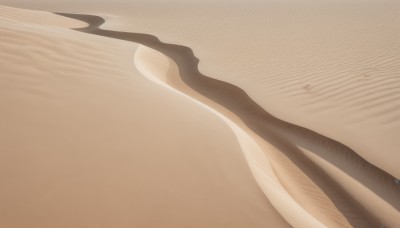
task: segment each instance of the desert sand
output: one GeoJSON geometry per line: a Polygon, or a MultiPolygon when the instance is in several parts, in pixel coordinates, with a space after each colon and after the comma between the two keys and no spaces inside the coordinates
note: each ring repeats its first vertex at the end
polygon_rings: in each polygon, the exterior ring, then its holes
{"type": "Polygon", "coordinates": [[[1,161],[0,227],[400,227],[400,171],[398,167],[400,139],[400,5],[398,1],[293,1],[192,1],[188,2],[138,1],[58,1],[0,0],[0,27],[1,70],[0,79],[0,139],[1,161]]]}

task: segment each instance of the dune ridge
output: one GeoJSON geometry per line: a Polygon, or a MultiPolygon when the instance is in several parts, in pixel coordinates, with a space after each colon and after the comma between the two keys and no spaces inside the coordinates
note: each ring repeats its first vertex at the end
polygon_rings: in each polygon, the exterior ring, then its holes
{"type": "MultiPolygon", "coordinates": [[[[272,141],[275,147],[285,154],[286,158],[282,158],[275,154],[276,159],[285,159],[299,167],[311,181],[303,186],[315,183],[323,191],[353,226],[362,226],[383,224],[394,226],[398,223],[399,189],[394,183],[394,178],[390,175],[370,164],[349,148],[335,141],[306,129],[279,120],[267,113],[255,103],[241,90],[229,84],[202,75],[197,68],[198,60],[190,49],[182,46],[162,43],[154,36],[143,34],[103,30],[98,27],[105,22],[102,18],[88,15],[82,15],[60,14],[62,15],[86,21],[90,26],[85,29],[78,29],[81,31],[140,43],[155,49],[167,55],[177,63],[179,68],[179,78],[170,77],[167,81],[181,90],[204,103],[210,104],[223,112],[242,126],[246,125],[261,138],[260,141],[272,141]],[[321,160],[326,161],[330,164],[325,164],[321,160]]],[[[295,178],[286,179],[285,175],[280,175],[280,181],[295,189],[292,193],[292,197],[299,201],[310,197],[305,196],[306,191],[290,183],[297,182],[295,178]]],[[[312,204],[305,204],[306,209],[317,214],[321,207],[313,208],[312,204]]],[[[274,163],[276,172],[286,170],[274,163]]]]}
{"type": "MultiPolygon", "coordinates": [[[[281,120],[285,115],[271,115],[267,107],[259,104],[244,83],[234,84],[224,74],[204,73],[199,64],[199,53],[190,45],[183,46],[160,41],[160,36],[132,32],[127,24],[114,23],[120,31],[104,30],[103,23],[114,19],[94,11],[94,15],[63,15],[71,18],[44,12],[0,7],[0,46],[2,50],[0,83],[1,121],[0,141],[2,146],[0,176],[3,181],[0,197],[0,227],[57,227],[61,226],[132,227],[287,227],[399,227],[399,188],[391,174],[396,173],[362,157],[364,151],[353,151],[345,145],[310,130],[281,120]],[[79,28],[74,31],[64,28],[79,28]]],[[[285,78],[286,74],[281,74],[284,83],[272,88],[297,97],[298,78],[285,78]]],[[[373,106],[396,96],[396,90],[390,91],[379,98],[372,96],[373,106]]],[[[381,84],[377,78],[369,81],[389,89],[386,75],[378,74],[384,77],[381,84]]],[[[309,95],[319,93],[312,83],[302,88],[309,95]]],[[[385,62],[371,57],[371,62],[394,67],[392,58],[385,62]]],[[[320,112],[327,108],[318,102],[312,105],[320,112]]],[[[317,88],[328,84],[324,78],[317,88]]],[[[345,83],[343,78],[333,82],[345,83]]],[[[357,95],[360,90],[356,90],[350,94],[357,95]]],[[[239,66],[248,69],[256,66],[239,66]]]]}
{"type": "MultiPolygon", "coordinates": [[[[235,136],[227,125],[216,116],[191,101],[149,81],[134,67],[133,58],[138,44],[83,33],[55,26],[28,25],[13,19],[22,15],[7,15],[0,23],[1,72],[0,77],[0,102],[2,108],[0,122],[0,141],[1,147],[0,170],[1,187],[0,202],[0,227],[194,227],[291,227],[270,203],[253,178],[235,136]]],[[[51,15],[51,20],[64,19],[56,15],[51,15]]],[[[22,13],[29,17],[30,10],[17,12],[22,13]]]]}
{"type": "Polygon", "coordinates": [[[199,67],[201,72],[214,78],[234,84],[242,89],[263,108],[283,120],[312,130],[342,143],[349,147],[369,162],[400,179],[400,170],[397,163],[398,157],[400,122],[398,123],[400,99],[396,99],[399,95],[400,72],[399,17],[400,3],[396,0],[351,0],[345,1],[331,0],[323,1],[307,0],[303,1],[293,0],[282,1],[268,0],[231,1],[228,7],[223,0],[213,1],[189,1],[173,0],[166,2],[157,0],[151,1],[136,0],[116,2],[85,0],[86,3],[72,4],[68,1],[57,2],[42,0],[31,2],[24,0],[0,0],[4,4],[53,12],[61,12],[100,15],[108,21],[101,28],[112,30],[150,34],[154,35],[164,42],[180,44],[191,48],[201,60],[199,67]]]}
{"type": "Polygon", "coordinates": [[[224,115],[203,103],[185,94],[174,88],[167,83],[168,79],[168,74],[175,74],[177,67],[174,62],[164,55],[145,46],[139,46],[135,53],[134,64],[142,74],[144,76],[155,83],[159,85],[167,88],[191,100],[197,104],[213,113],[223,120],[231,129],[234,133],[240,145],[251,170],[256,180],[268,198],[283,217],[294,227],[327,227],[306,211],[292,198],[281,184],[275,174],[265,155],[263,150],[257,142],[244,130],[237,125],[224,115]],[[169,64],[160,71],[160,59],[164,59],[169,64]]]}

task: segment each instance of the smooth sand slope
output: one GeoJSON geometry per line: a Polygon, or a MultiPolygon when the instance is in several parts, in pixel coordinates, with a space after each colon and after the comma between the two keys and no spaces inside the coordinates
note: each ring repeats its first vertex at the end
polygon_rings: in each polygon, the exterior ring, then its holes
{"type": "MultiPolygon", "coordinates": [[[[314,115],[319,115],[307,126],[318,132],[319,120],[336,124],[326,129],[333,135],[343,129],[338,123],[343,119],[340,112],[328,120],[314,109],[310,117],[304,117],[301,109],[291,110],[285,96],[274,96],[274,105],[269,106],[258,100],[254,93],[271,98],[269,92],[258,91],[258,86],[287,95],[290,87],[297,79],[287,72],[279,80],[289,76],[283,87],[257,82],[257,76],[243,78],[245,71],[259,70],[266,66],[243,64],[263,57],[256,54],[248,56],[240,47],[234,50],[244,52],[242,66],[234,71],[240,75],[225,72],[234,61],[230,58],[235,55],[226,51],[228,65],[218,61],[218,73],[224,81],[214,80],[212,64],[203,63],[203,52],[211,51],[206,47],[198,52],[193,44],[196,55],[201,58],[200,73],[192,50],[184,46],[162,43],[154,36],[141,33],[118,32],[97,29],[105,21],[99,17],[80,15],[65,15],[91,23],[90,28],[77,30],[144,44],[149,47],[84,34],[54,27],[82,27],[85,23],[39,12],[2,8],[2,30],[5,61],[15,63],[7,68],[1,76],[7,89],[1,97],[6,107],[12,107],[3,116],[8,129],[12,127],[14,135],[4,131],[4,144],[8,151],[4,173],[20,173],[7,176],[12,183],[8,193],[3,195],[6,225],[16,225],[34,221],[36,226],[64,224],[72,221],[78,225],[119,224],[123,226],[147,226],[243,227],[282,227],[290,225],[297,227],[377,227],[383,225],[394,227],[399,225],[400,189],[395,183],[391,167],[397,155],[385,156],[370,160],[366,150],[353,150],[360,134],[346,134],[347,146],[310,130],[282,121],[270,115],[265,109],[275,114],[284,110],[283,119],[293,114],[302,122],[314,115]],[[32,210],[19,211],[26,202],[39,207],[35,214],[32,210]],[[30,18],[32,14],[39,18],[28,26],[19,18],[30,18]],[[15,189],[19,190],[25,201],[10,200],[9,196],[16,197],[15,189]],[[35,172],[20,172],[21,163],[33,168],[35,172]],[[240,88],[225,82],[235,80],[250,96],[240,88]],[[34,79],[35,84],[30,84],[15,78],[34,79]],[[19,160],[28,153],[33,160],[19,160]],[[21,44],[33,47],[30,53],[21,44]],[[36,185],[37,192],[26,191],[36,185]],[[86,178],[78,177],[77,173],[85,173],[86,178]],[[51,19],[50,25],[41,22],[51,19]],[[42,99],[38,99],[30,93],[39,95],[42,99]],[[31,179],[38,178],[42,183],[36,182],[31,179]],[[379,165],[382,160],[388,165],[379,165]],[[50,212],[55,216],[48,218],[50,212]]],[[[110,8],[105,27],[133,32],[132,25],[110,13],[115,9],[110,8]]],[[[382,134],[386,137],[396,138],[397,124],[390,122],[382,134]]],[[[147,20],[144,24],[157,35],[165,29],[156,26],[160,21],[147,20]]],[[[333,87],[339,79],[329,76],[342,66],[331,67],[332,72],[325,74],[333,87]]],[[[325,110],[330,101],[319,94],[321,102],[312,103],[325,110]]],[[[355,130],[377,130],[363,121],[355,130]]],[[[388,61],[390,73],[397,74],[396,61],[388,61]]],[[[319,40],[321,29],[312,23],[314,38],[319,40]]],[[[391,141],[379,148],[393,150],[396,142],[391,141]]],[[[298,99],[296,104],[308,100],[297,93],[293,99],[298,99]]],[[[392,23],[383,29],[394,32],[396,23],[392,23]]],[[[386,50],[382,58],[390,58],[391,50],[386,50]]],[[[375,95],[380,93],[365,87],[365,91],[375,95]]],[[[185,32],[177,32],[176,41],[183,37],[185,32]]],[[[236,43],[242,37],[235,37],[228,46],[236,43]]],[[[301,89],[310,92],[311,85],[307,84],[301,89]]],[[[383,8],[388,10],[391,2],[387,1],[383,8]]],[[[182,7],[183,11],[191,13],[193,9],[182,7]]],[[[395,49],[397,43],[393,40],[389,46],[395,49]]],[[[280,5],[286,13],[290,6],[280,5]]],[[[378,145],[383,142],[378,138],[373,144],[378,145]]],[[[104,10],[97,10],[96,14],[104,15],[104,10]]],[[[312,61],[327,62],[319,57],[312,61]]],[[[377,37],[378,42],[383,42],[385,37],[377,37]]],[[[214,35],[214,41],[218,42],[219,36],[214,35]]],[[[356,91],[346,96],[359,95],[356,91]]],[[[371,32],[370,24],[364,30],[371,32]]],[[[142,5],[142,10],[152,5],[142,5]]],[[[195,44],[200,39],[192,37],[195,44]]],[[[396,105],[396,99],[388,105],[396,105]]],[[[261,49],[270,44],[259,45],[261,49]]],[[[87,11],[96,11],[89,7],[87,11]]]]}
{"type": "Polygon", "coordinates": [[[1,150],[0,171],[1,186],[0,203],[0,227],[248,227],[288,227],[287,223],[275,210],[254,180],[235,136],[227,125],[214,114],[188,99],[155,84],[137,71],[133,62],[136,44],[113,40],[40,24],[34,25],[17,22],[20,17],[28,18],[33,15],[74,27],[78,22],[58,16],[27,11],[21,12],[3,8],[0,12],[15,12],[7,15],[1,14],[0,31],[1,62],[0,89],[1,124],[0,139],[1,150]]]}
{"type": "MultiPolygon", "coordinates": [[[[377,213],[379,220],[393,221],[389,224],[396,224],[398,214],[399,200],[397,187],[393,182],[393,178],[370,165],[348,148],[322,136],[280,121],[266,113],[239,89],[226,83],[219,82],[200,74],[197,70],[197,60],[190,49],[177,45],[162,44],[156,37],[143,34],[107,31],[95,29],[105,21],[101,18],[81,15],[66,15],[75,18],[84,20],[92,25],[87,29],[81,29],[84,31],[106,36],[143,43],[162,51],[178,62],[182,79],[194,89],[228,108],[241,118],[250,127],[262,137],[276,146],[298,166],[302,167],[302,171],[295,172],[304,172],[315,181],[325,190],[334,201],[349,218],[353,225],[361,226],[360,221],[364,222],[377,213]],[[325,163],[311,156],[312,160],[324,170],[328,172],[329,177],[320,174],[322,170],[315,168],[310,168],[310,162],[302,156],[297,154],[302,152],[292,147],[296,145],[307,148],[303,151],[307,157],[311,155],[309,150],[336,166],[336,170],[325,163]],[[340,187],[345,189],[356,199],[354,204],[349,203],[349,199],[338,190],[334,188],[334,182],[338,183],[340,187]],[[357,206],[360,202],[367,210],[358,210],[357,206]],[[368,188],[359,188],[358,181],[362,182],[368,188]],[[371,195],[369,191],[374,191],[379,197],[371,195]],[[337,181],[329,181],[330,177],[337,181]],[[351,182],[348,177],[354,178],[351,182]],[[338,174],[342,174],[346,172],[347,176],[338,174]],[[368,211],[373,214],[368,215],[368,211]],[[359,217],[364,214],[362,219],[359,217]]],[[[293,195],[299,196],[298,201],[304,202],[313,201],[312,205],[304,204],[302,205],[310,210],[317,204],[322,205],[327,202],[323,200],[309,199],[310,191],[313,187],[303,181],[300,185],[307,190],[300,194],[301,190],[296,184],[291,188],[293,195]]],[[[298,181],[300,175],[283,175],[287,182],[292,183],[298,181]]],[[[177,83],[176,77],[168,77],[170,83],[184,90],[184,84],[177,83]]],[[[330,212],[317,207],[312,211],[323,217],[330,212]]],[[[200,99],[205,99],[192,91],[191,95],[200,99]]],[[[313,194],[323,198],[321,194],[313,194]]],[[[206,98],[205,103],[211,104],[206,98]]],[[[370,225],[372,220],[368,220],[370,225]]]]}
{"type": "MultiPolygon", "coordinates": [[[[241,120],[236,118],[236,122],[245,122],[244,130],[247,126],[265,140],[260,143],[267,144],[266,153],[271,151],[271,143],[281,151],[277,153],[270,154],[270,159],[283,153],[291,160],[282,164],[274,163],[283,183],[287,183],[286,187],[298,201],[320,219],[325,219],[328,214],[335,215],[335,210],[333,205],[328,206],[330,201],[324,193],[318,192],[320,187],[326,193],[353,225],[364,227],[380,220],[394,224],[398,224],[399,190],[391,176],[376,168],[357,155],[354,151],[334,141],[310,131],[284,122],[269,115],[256,104],[240,89],[226,83],[215,80],[201,74],[197,68],[198,61],[190,49],[182,46],[162,43],[156,37],[144,34],[109,31],[97,28],[105,22],[102,18],[94,16],[63,14],[63,15],[83,20],[92,25],[88,28],[78,29],[89,33],[142,43],[161,51],[170,56],[179,64],[180,76],[172,71],[165,81],[182,91],[211,106],[233,119],[237,115],[241,120]],[[307,182],[309,177],[320,186],[307,182]],[[298,173],[304,173],[308,177],[303,177],[298,173]],[[220,107],[214,103],[216,102],[225,107],[220,107]],[[301,167],[300,171],[295,166],[301,167]],[[360,181],[364,186],[359,186],[360,181]],[[192,87],[187,88],[186,84],[192,87]],[[281,167],[285,166],[286,170],[281,167]]],[[[337,216],[329,216],[325,224],[332,226],[332,218],[339,220],[337,216]]],[[[147,62],[157,65],[157,60],[149,57],[147,62]]],[[[280,163],[284,158],[280,157],[280,163]]]]}
{"type": "Polygon", "coordinates": [[[150,3],[141,7],[136,5],[110,8],[100,7],[91,12],[117,15],[103,28],[152,34],[166,42],[184,45],[192,48],[200,60],[200,71],[208,76],[234,84],[245,90],[251,98],[274,115],[287,121],[310,129],[341,142],[350,147],[367,160],[400,179],[400,171],[398,167],[400,142],[399,138],[400,126],[400,2],[396,0],[375,1],[365,0],[337,1],[260,1],[214,5],[178,4],[163,5],[156,7],[150,3]]]}
{"type": "Polygon", "coordinates": [[[240,87],[263,108],[281,119],[307,128],[334,139],[350,147],[366,160],[400,179],[400,169],[398,168],[400,140],[400,95],[399,91],[400,83],[400,2],[396,0],[351,0],[347,1],[335,0],[322,1],[308,0],[304,1],[290,0],[278,1],[274,0],[226,1],[186,1],[172,0],[167,2],[158,0],[106,1],[91,0],[81,1],[65,1],[39,0],[33,2],[24,0],[0,0],[4,3],[22,7],[42,9],[47,11],[92,14],[103,16],[108,20],[104,28],[115,30],[144,33],[155,35],[165,42],[178,44],[190,47],[201,61],[199,67],[201,72],[211,77],[225,81],[240,87]]]}

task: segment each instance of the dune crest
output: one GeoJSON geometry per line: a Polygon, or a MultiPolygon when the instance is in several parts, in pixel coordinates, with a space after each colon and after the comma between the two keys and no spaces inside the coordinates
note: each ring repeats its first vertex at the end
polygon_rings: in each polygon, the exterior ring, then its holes
{"type": "MultiPolygon", "coordinates": [[[[263,150],[253,138],[241,128],[225,116],[212,108],[170,86],[167,82],[169,74],[179,74],[177,64],[163,54],[145,46],[141,45],[136,51],[134,61],[135,65],[144,76],[153,82],[159,85],[167,88],[191,100],[200,106],[216,115],[228,125],[234,133],[239,143],[251,170],[256,180],[263,191],[274,206],[285,219],[294,227],[327,227],[316,218],[311,215],[292,198],[281,184],[275,174],[263,150]]],[[[275,149],[271,144],[271,150],[275,149]]]]}
{"type": "MultiPolygon", "coordinates": [[[[0,65],[1,69],[0,80],[0,143],[1,147],[0,166],[0,227],[30,227],[34,228],[55,227],[201,227],[291,227],[269,202],[254,180],[235,137],[228,126],[217,117],[196,104],[149,81],[136,70],[132,60],[138,44],[83,33],[59,27],[43,25],[28,26],[24,23],[13,20],[14,16],[7,16],[0,19],[0,65]]],[[[20,12],[29,16],[30,10],[20,12]]]]}
{"type": "Polygon", "coordinates": [[[259,138],[260,145],[272,143],[280,152],[270,154],[277,162],[272,163],[280,180],[290,192],[292,197],[302,204],[307,210],[330,226],[344,226],[345,222],[340,218],[342,213],[353,226],[363,226],[386,224],[393,226],[398,223],[400,201],[399,190],[395,183],[394,178],[366,161],[349,148],[333,140],[306,129],[282,121],[272,116],[260,107],[239,88],[224,82],[206,76],[197,71],[198,60],[194,55],[192,50],[184,46],[162,43],[155,36],[144,34],[105,30],[98,28],[106,21],[100,17],[88,15],[62,14],[61,15],[83,20],[90,24],[89,28],[79,29],[81,31],[145,44],[164,53],[174,60],[179,65],[179,75],[172,75],[168,81],[180,90],[224,113],[243,127],[249,127],[259,138]],[[324,160],[319,160],[309,154],[311,152],[324,160]],[[337,169],[332,169],[332,164],[337,169]]]}
{"type": "MultiPolygon", "coordinates": [[[[400,190],[393,161],[368,157],[371,151],[355,151],[348,147],[355,138],[349,136],[350,144],[344,144],[324,135],[334,136],[339,132],[334,129],[332,134],[324,134],[281,120],[297,112],[274,116],[269,113],[266,103],[258,103],[260,94],[248,92],[257,79],[232,82],[227,75],[218,75],[219,70],[199,67],[199,61],[191,47],[162,42],[158,36],[132,32],[130,25],[113,18],[111,24],[101,17],[93,15],[60,13],[56,15],[43,12],[0,7],[0,42],[1,54],[0,97],[1,107],[8,107],[2,113],[0,137],[5,159],[0,160],[0,177],[5,180],[0,200],[0,226],[56,227],[62,225],[112,227],[186,227],[190,226],[209,227],[395,227],[400,224],[400,190]],[[103,29],[118,26],[121,31],[103,29]]],[[[339,84],[332,78],[324,78],[315,85],[311,83],[303,85],[300,96],[297,89],[298,79],[292,75],[280,72],[277,82],[272,78],[261,79],[276,85],[264,94],[278,94],[282,92],[297,99],[305,94],[310,97],[300,101],[312,113],[321,113],[325,108],[319,105],[324,98],[331,102],[332,95],[338,92],[336,86],[345,82],[345,76],[340,76],[339,84]]],[[[367,107],[358,102],[357,91],[346,93],[351,99],[339,98],[346,104],[355,103],[360,110],[369,110],[382,100],[394,100],[397,92],[381,93],[381,98],[367,97],[372,103],[367,107]]],[[[388,76],[397,70],[393,59],[384,57],[377,62],[389,67],[388,76]]],[[[377,87],[364,83],[360,90],[372,87],[381,90],[389,85],[385,78],[375,80],[377,87]]],[[[359,121],[353,119],[349,126],[363,128],[366,118],[361,116],[359,121]]],[[[388,123],[396,131],[398,119],[395,111],[388,123]]],[[[281,107],[272,107],[276,114],[285,109],[286,102],[275,102],[281,107]]],[[[392,110],[396,102],[378,106],[392,110]]],[[[378,126],[386,114],[376,113],[378,126]]],[[[300,122],[309,120],[299,110],[300,122]]],[[[317,126],[320,119],[302,126],[317,126]]],[[[249,67],[258,69],[257,62],[249,67]]],[[[398,78],[393,77],[393,86],[398,78]]]]}
{"type": "MultiPolygon", "coordinates": [[[[166,4],[162,4],[158,1],[146,2],[139,0],[132,0],[130,4],[94,4],[84,10],[70,6],[70,8],[52,7],[52,11],[99,15],[106,13],[118,15],[102,26],[102,29],[149,34],[158,37],[162,42],[179,44],[191,48],[201,60],[199,70],[205,75],[240,87],[258,104],[273,115],[285,121],[301,126],[345,144],[369,162],[395,177],[400,178],[400,170],[398,166],[400,142],[399,138],[400,124],[399,81],[400,67],[399,17],[400,3],[396,0],[351,0],[345,1],[331,0],[321,1],[307,0],[263,1],[255,0],[231,2],[228,7],[218,1],[191,1],[187,5],[181,1],[170,1],[166,4]]],[[[44,3],[43,9],[49,10],[44,3]]]]}

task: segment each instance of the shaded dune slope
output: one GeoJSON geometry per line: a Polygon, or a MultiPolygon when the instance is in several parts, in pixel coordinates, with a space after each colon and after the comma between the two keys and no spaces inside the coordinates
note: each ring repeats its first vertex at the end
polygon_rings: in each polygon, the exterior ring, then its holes
{"type": "MultiPolygon", "coordinates": [[[[371,164],[349,148],[338,142],[307,129],[283,121],[271,115],[256,103],[241,89],[228,83],[205,76],[198,69],[198,60],[190,48],[178,45],[162,43],[157,37],[151,35],[105,30],[99,28],[105,21],[99,16],[57,13],[60,15],[88,22],[89,27],[76,30],[88,33],[139,43],[159,51],[168,56],[177,63],[179,70],[179,78],[171,76],[167,81],[179,90],[207,104],[245,126],[255,133],[260,139],[270,143],[280,151],[283,155],[274,155],[278,161],[286,159],[306,175],[311,180],[311,184],[318,186],[329,198],[346,218],[353,227],[375,227],[382,223],[391,226],[400,223],[398,218],[400,206],[400,187],[394,183],[394,177],[371,164]],[[329,163],[336,171],[328,168],[316,159],[312,159],[313,155],[329,163]],[[338,175],[337,170],[343,173],[338,175]]],[[[276,172],[281,182],[293,186],[289,181],[296,181],[296,170],[285,170],[292,173],[291,179],[278,173],[286,168],[273,165],[276,172]]],[[[299,189],[293,189],[293,197],[297,200],[301,200],[301,197],[296,197],[297,192],[307,192],[300,183],[299,189]]],[[[310,194],[309,199],[317,201],[318,195],[314,196],[310,194]]]]}
{"type": "MultiPolygon", "coordinates": [[[[242,127],[232,121],[226,116],[209,105],[198,100],[188,95],[173,87],[168,81],[171,76],[178,74],[178,68],[175,62],[165,55],[151,48],[142,45],[135,51],[134,64],[144,77],[156,84],[167,89],[172,92],[186,98],[204,109],[212,113],[226,124],[235,135],[245,159],[252,173],[255,180],[273,206],[288,223],[296,227],[325,227],[323,223],[314,215],[305,210],[304,207],[297,202],[292,198],[287,190],[278,179],[274,170],[272,169],[270,159],[265,155],[264,150],[256,140],[242,127]]],[[[341,225],[348,226],[348,224],[342,216],[336,215],[341,225]]],[[[268,149],[273,150],[273,148],[268,149]]]]}
{"type": "Polygon", "coordinates": [[[59,27],[73,25],[77,21],[52,14],[31,13],[27,10],[4,16],[0,8],[0,65],[2,70],[0,74],[0,149],[0,177],[2,181],[0,199],[0,227],[227,227],[290,227],[269,202],[254,180],[233,133],[219,118],[186,98],[172,93],[147,80],[132,64],[132,59],[138,48],[139,44],[79,32],[59,27]],[[18,17],[30,18],[39,15],[37,25],[18,21],[18,17]],[[51,21],[54,26],[40,25],[45,20],[51,21]]]}

